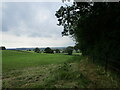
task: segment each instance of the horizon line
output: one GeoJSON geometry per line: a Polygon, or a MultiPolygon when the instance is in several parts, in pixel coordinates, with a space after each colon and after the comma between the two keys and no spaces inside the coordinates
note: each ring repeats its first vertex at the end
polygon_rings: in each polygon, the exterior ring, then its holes
{"type": "MultiPolygon", "coordinates": [[[[34,47],[9,47],[7,48],[6,46],[6,49],[12,49],[23,48],[38,48],[34,47]]],[[[46,46],[44,47],[38,47],[39,48],[44,48],[49,47],[53,48],[54,47],[68,47],[66,46],[46,46]]],[[[70,46],[71,46],[71,45],[70,44],[70,46]]]]}

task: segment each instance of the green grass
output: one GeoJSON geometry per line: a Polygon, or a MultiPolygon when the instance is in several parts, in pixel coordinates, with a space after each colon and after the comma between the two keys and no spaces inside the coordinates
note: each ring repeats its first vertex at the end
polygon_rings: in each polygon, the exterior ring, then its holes
{"type": "Polygon", "coordinates": [[[3,87],[6,88],[117,88],[115,87],[119,88],[120,85],[118,81],[111,76],[111,74],[105,74],[104,71],[103,67],[98,66],[90,62],[87,57],[85,57],[78,55],[80,53],[75,53],[71,56],[72,55],[56,54],[52,54],[38,53],[22,51],[3,50],[2,53],[2,65],[3,73],[2,71],[3,77],[2,76],[3,83],[3,87]]]}
{"type": "Polygon", "coordinates": [[[42,65],[53,64],[57,64],[62,63],[71,58],[72,56],[65,55],[61,54],[48,54],[32,53],[25,52],[15,51],[6,50],[2,51],[2,60],[3,64],[2,62],[3,68],[3,72],[11,71],[12,70],[16,70],[24,68],[35,67],[42,65]]]}
{"type": "MultiPolygon", "coordinates": [[[[47,86],[43,86],[48,84],[48,82],[51,82],[51,79],[55,79],[54,83],[54,85],[56,81],[59,81],[54,78],[56,77],[52,77],[50,76],[57,75],[55,76],[59,77],[58,74],[54,74],[60,70],[56,70],[60,67],[59,66],[63,65],[63,63],[67,62],[73,58],[75,57],[73,56],[61,54],[52,54],[38,53],[34,53],[18,51],[7,50],[3,50],[2,53],[2,61],[3,77],[3,87],[6,88],[36,88],[45,87],[47,86]]],[[[46,87],[52,87],[55,86],[51,84],[46,87]]]]}
{"type": "Polygon", "coordinates": [[[53,87],[60,88],[73,88],[77,86],[78,87],[86,87],[84,86],[88,84],[85,84],[84,81],[88,82],[88,80],[84,78],[86,77],[81,77],[81,79],[79,79],[79,76],[83,75],[78,71],[77,70],[77,66],[76,64],[72,64],[73,60],[78,61],[79,58],[74,56],[73,54],[73,56],[61,54],[50,54],[27,52],[19,51],[3,50],[2,52],[2,56],[3,76],[3,87],[6,88],[43,88],[47,87],[49,88],[53,87]]]}

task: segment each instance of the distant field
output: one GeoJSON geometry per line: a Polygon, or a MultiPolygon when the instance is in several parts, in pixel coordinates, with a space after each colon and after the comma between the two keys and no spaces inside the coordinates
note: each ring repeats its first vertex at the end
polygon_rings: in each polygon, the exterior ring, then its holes
{"type": "Polygon", "coordinates": [[[60,54],[47,54],[33,53],[27,52],[15,51],[9,50],[6,50],[2,51],[2,58],[3,72],[7,72],[8,71],[20,69],[24,68],[35,67],[42,65],[51,64],[57,64],[62,63],[66,61],[72,57],[72,56],[60,54]]]}

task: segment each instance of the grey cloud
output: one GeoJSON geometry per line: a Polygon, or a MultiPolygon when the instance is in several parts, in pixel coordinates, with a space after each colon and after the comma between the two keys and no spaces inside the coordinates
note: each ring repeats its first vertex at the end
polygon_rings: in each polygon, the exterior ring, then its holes
{"type": "Polygon", "coordinates": [[[56,17],[55,16],[56,9],[57,11],[61,5],[65,5],[62,3],[52,2],[48,2],[32,3],[32,2],[30,3],[26,2],[28,3],[23,2],[19,3],[12,2],[14,3],[3,3],[2,14],[2,27],[3,41],[2,43],[8,47],[14,47],[18,46],[18,47],[30,45],[28,46],[34,46],[38,45],[38,47],[40,42],[40,46],[63,46],[74,45],[74,42],[70,39],[64,37],[63,38],[61,34],[63,27],[61,27],[57,26],[57,22],[58,22],[56,17]]]}
{"type": "Polygon", "coordinates": [[[61,32],[61,28],[56,25],[57,24],[57,20],[54,14],[55,14],[55,12],[60,6],[62,4],[58,3],[4,3],[3,14],[3,29],[2,27],[3,32],[7,32],[8,31],[14,34],[21,36],[21,35],[25,35],[35,37],[45,37],[60,36],[61,32]],[[23,26],[22,24],[21,22],[23,22],[23,26]],[[58,6],[59,4],[59,7],[58,6]]]}

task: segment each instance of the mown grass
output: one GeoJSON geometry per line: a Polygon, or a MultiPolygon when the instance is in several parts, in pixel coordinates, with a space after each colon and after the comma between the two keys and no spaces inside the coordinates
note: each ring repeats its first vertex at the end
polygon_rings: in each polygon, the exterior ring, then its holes
{"type": "Polygon", "coordinates": [[[3,87],[14,87],[12,88],[21,87],[36,87],[36,85],[44,85],[41,83],[45,82],[44,78],[45,79],[48,77],[52,78],[50,76],[54,71],[55,70],[57,69],[59,65],[63,64],[63,63],[68,61],[75,56],[66,55],[62,54],[48,54],[34,53],[18,51],[7,50],[3,50],[2,53],[2,58],[3,80],[3,87]],[[52,73],[49,71],[53,70],[53,72],[52,73]],[[37,84],[38,83],[40,84],[37,84]]]}
{"type": "Polygon", "coordinates": [[[115,87],[119,88],[119,83],[115,78],[115,81],[109,72],[106,75],[103,68],[92,63],[85,57],[73,54],[73,56],[61,54],[45,54],[25,52],[16,51],[12,51],[6,50],[7,51],[2,51],[3,53],[3,87],[6,88],[117,88],[115,87]]]}
{"type": "Polygon", "coordinates": [[[2,58],[3,72],[6,72],[12,70],[16,70],[24,68],[35,67],[42,65],[53,64],[57,64],[62,63],[71,58],[72,56],[65,55],[61,54],[48,54],[32,53],[25,52],[15,51],[5,50],[3,51],[2,52],[2,58]]]}
{"type": "Polygon", "coordinates": [[[60,54],[45,54],[31,53],[18,51],[14,51],[6,50],[7,51],[3,51],[3,87],[6,88],[46,88],[44,87],[53,88],[53,87],[60,88],[67,88],[82,87],[86,87],[88,80],[86,80],[84,76],[79,72],[76,66],[76,64],[72,63],[74,58],[75,61],[79,61],[78,58],[78,57],[68,55],[60,54]],[[81,78],[81,79],[78,78],[82,77],[81,78]],[[85,80],[85,84],[84,82],[85,80]],[[80,84],[82,85],[79,85],[80,84]]]}

